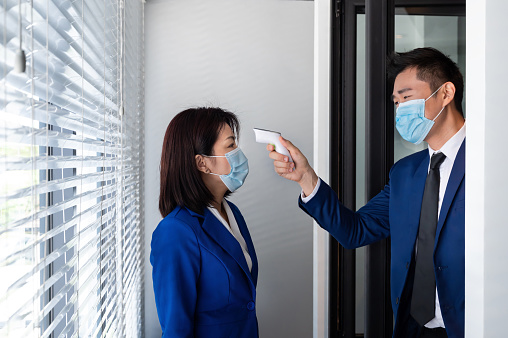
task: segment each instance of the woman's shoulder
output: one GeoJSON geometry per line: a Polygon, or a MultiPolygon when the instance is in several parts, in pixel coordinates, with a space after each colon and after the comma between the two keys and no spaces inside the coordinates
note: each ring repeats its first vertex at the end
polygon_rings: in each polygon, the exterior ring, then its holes
{"type": "Polygon", "coordinates": [[[159,239],[163,240],[170,238],[177,241],[184,238],[196,238],[196,233],[199,222],[191,214],[187,208],[178,206],[169,214],[160,221],[152,235],[152,246],[155,239],[159,239]]]}
{"type": "Polygon", "coordinates": [[[180,206],[178,206],[170,212],[167,216],[163,218],[159,224],[163,223],[182,222],[187,223],[191,221],[192,219],[191,211],[188,208],[180,206]]]}

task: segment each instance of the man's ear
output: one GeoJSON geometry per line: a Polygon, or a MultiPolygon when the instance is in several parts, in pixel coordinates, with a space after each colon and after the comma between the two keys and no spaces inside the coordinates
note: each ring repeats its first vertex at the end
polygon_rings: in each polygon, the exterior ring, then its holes
{"type": "Polygon", "coordinates": [[[197,169],[200,171],[204,173],[208,173],[211,171],[207,168],[204,156],[200,155],[195,155],[195,160],[197,169]]]}
{"type": "Polygon", "coordinates": [[[444,105],[447,105],[454,100],[454,98],[456,90],[455,86],[452,82],[448,81],[450,82],[446,82],[443,87],[444,89],[443,93],[444,99],[444,105]]]}

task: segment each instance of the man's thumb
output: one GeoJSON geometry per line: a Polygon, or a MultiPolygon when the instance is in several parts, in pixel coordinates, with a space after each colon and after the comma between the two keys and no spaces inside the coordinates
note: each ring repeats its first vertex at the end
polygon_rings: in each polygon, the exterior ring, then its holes
{"type": "Polygon", "coordinates": [[[297,150],[295,146],[291,143],[291,141],[285,139],[281,136],[280,135],[279,139],[282,145],[287,148],[289,152],[293,154],[297,150]]]}

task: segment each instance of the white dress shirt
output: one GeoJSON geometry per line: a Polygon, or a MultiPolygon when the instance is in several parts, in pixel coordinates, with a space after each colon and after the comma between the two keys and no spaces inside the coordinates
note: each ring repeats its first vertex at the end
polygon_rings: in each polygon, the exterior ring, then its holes
{"type": "Polygon", "coordinates": [[[309,196],[305,196],[302,189],[301,195],[301,199],[303,203],[306,203],[312,199],[316,194],[319,189],[321,181],[320,177],[319,179],[318,177],[318,181],[314,189],[310,195],[309,196]]]}
{"type": "MultiPolygon", "coordinates": [[[[435,152],[442,152],[446,157],[439,168],[440,174],[439,199],[438,204],[438,218],[439,216],[443,199],[456,156],[466,136],[465,122],[463,127],[451,138],[444,144],[440,150],[433,150],[429,145],[428,149],[430,158],[435,152]]],[[[437,289],[436,286],[436,296],[435,317],[425,325],[427,328],[445,327],[444,321],[442,316],[437,289]]],[[[428,170],[430,170],[430,160],[429,162],[429,166],[428,170]]]]}
{"type": "Polygon", "coordinates": [[[226,212],[229,221],[229,225],[226,221],[221,215],[218,210],[210,206],[208,208],[212,213],[224,226],[233,236],[239,243],[246,260],[250,272],[252,269],[252,260],[248,251],[246,243],[241,233],[234,215],[228,203],[224,199],[222,203],[226,212]]]}

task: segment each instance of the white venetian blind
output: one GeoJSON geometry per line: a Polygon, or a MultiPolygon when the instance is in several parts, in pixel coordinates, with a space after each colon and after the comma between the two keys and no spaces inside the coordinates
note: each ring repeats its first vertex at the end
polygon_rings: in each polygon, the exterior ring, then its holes
{"type": "Polygon", "coordinates": [[[144,113],[143,62],[143,4],[141,0],[0,0],[0,337],[136,337],[142,335],[143,254],[142,187],[144,113]],[[26,71],[17,73],[14,68],[22,34],[21,47],[26,54],[26,71]]]}

